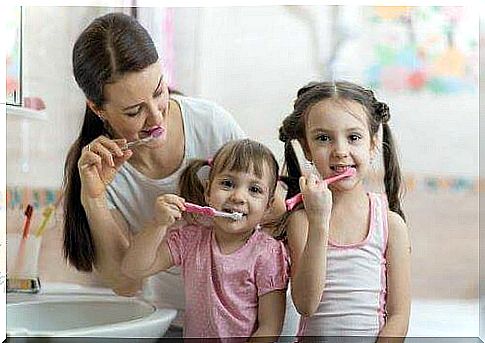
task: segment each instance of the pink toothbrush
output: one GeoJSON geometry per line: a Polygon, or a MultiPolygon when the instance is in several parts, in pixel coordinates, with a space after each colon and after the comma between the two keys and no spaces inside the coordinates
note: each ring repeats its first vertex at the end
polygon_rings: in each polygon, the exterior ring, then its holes
{"type": "Polygon", "coordinates": [[[196,213],[206,215],[212,217],[220,217],[229,218],[235,221],[241,220],[243,216],[243,213],[238,212],[230,213],[219,211],[207,206],[201,206],[187,202],[185,202],[186,213],[187,212],[192,213],[196,213]]]}
{"type": "MultiPolygon", "coordinates": [[[[348,168],[347,170],[342,173],[328,178],[323,180],[323,181],[327,183],[327,185],[342,179],[355,175],[356,171],[355,168],[348,168]]],[[[302,193],[298,193],[298,194],[289,199],[288,198],[285,202],[287,209],[287,211],[291,211],[297,204],[303,201],[302,193]]]]}
{"type": "Polygon", "coordinates": [[[135,141],[129,142],[126,144],[123,150],[142,144],[146,143],[152,140],[153,139],[160,137],[166,133],[166,129],[160,126],[158,126],[148,131],[149,135],[149,136],[146,137],[135,141]]]}

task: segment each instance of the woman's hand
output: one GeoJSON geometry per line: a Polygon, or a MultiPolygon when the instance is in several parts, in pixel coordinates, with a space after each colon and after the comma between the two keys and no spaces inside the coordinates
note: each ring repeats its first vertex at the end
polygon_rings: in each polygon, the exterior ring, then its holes
{"type": "Polygon", "coordinates": [[[164,195],[157,197],[155,205],[155,220],[157,225],[165,226],[169,226],[182,217],[182,212],[185,211],[185,200],[177,195],[171,194],[164,194],[164,195]]]}
{"type": "Polygon", "coordinates": [[[332,208],[332,194],[325,181],[318,179],[316,175],[310,174],[308,177],[302,176],[299,181],[305,209],[309,222],[327,220],[329,221],[332,208]]]}
{"type": "Polygon", "coordinates": [[[112,140],[105,136],[99,136],[83,148],[81,155],[78,161],[78,167],[80,175],[83,195],[92,198],[97,198],[103,195],[106,189],[106,186],[112,182],[117,172],[123,163],[129,159],[132,155],[132,151],[128,149],[124,151],[120,148],[126,145],[126,139],[118,139],[112,140]]]}

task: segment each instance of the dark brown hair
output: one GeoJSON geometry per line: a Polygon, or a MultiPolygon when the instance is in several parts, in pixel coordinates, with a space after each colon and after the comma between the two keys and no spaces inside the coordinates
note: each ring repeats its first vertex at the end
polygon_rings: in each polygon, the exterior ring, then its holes
{"type": "MultiPolygon", "coordinates": [[[[74,45],[72,54],[73,74],[78,85],[84,93],[87,99],[91,100],[98,108],[104,104],[104,86],[108,83],[113,82],[125,73],[140,71],[158,61],[158,54],[150,35],[136,19],[121,13],[111,13],[97,18],[83,30],[74,45]]],[[[64,204],[64,256],[75,268],[81,271],[92,271],[96,257],[94,244],[84,208],[81,203],[80,195],[81,185],[77,163],[80,157],[82,148],[100,135],[109,135],[109,130],[92,110],[86,105],[84,119],[79,136],[69,150],[65,163],[63,187],[65,199],[64,204]]]]}
{"type": "Polygon", "coordinates": [[[383,129],[383,155],[385,172],[384,177],[384,182],[390,210],[395,212],[405,219],[400,200],[402,178],[394,142],[388,122],[390,118],[389,107],[384,103],[377,100],[373,91],[350,82],[342,81],[335,82],[313,82],[298,90],[293,112],[285,118],[279,130],[279,138],[285,145],[285,167],[288,175],[283,178],[288,187],[287,199],[300,192],[298,180],[302,174],[299,165],[296,154],[291,142],[294,138],[302,144],[306,143],[305,129],[305,114],[309,112],[312,106],[323,100],[331,99],[336,101],[345,100],[358,102],[366,110],[369,132],[373,141],[377,135],[381,124],[383,129]]]}
{"type": "Polygon", "coordinates": [[[279,174],[279,167],[278,163],[270,149],[258,142],[248,139],[230,141],[223,145],[216,153],[214,157],[211,161],[196,159],[192,160],[184,170],[179,180],[179,187],[181,196],[187,201],[201,205],[205,205],[204,193],[205,187],[200,179],[198,175],[199,170],[204,166],[210,165],[210,170],[208,178],[209,189],[216,175],[224,171],[241,172],[250,172],[261,178],[263,176],[264,166],[267,165],[271,174],[271,182],[269,192],[269,200],[273,198],[279,174]]]}

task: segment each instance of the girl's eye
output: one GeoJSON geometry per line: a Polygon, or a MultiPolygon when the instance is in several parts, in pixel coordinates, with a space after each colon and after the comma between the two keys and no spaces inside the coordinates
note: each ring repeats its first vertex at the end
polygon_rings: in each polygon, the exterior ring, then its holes
{"type": "Polygon", "coordinates": [[[353,134],[349,136],[349,140],[353,142],[361,139],[361,136],[357,134],[353,134]]]}
{"type": "Polygon", "coordinates": [[[256,193],[261,194],[263,191],[261,187],[257,186],[251,186],[249,189],[251,193],[256,193]]]}
{"type": "Polygon", "coordinates": [[[230,180],[221,180],[220,185],[224,187],[225,188],[231,188],[233,186],[233,182],[230,180]]]}
{"type": "Polygon", "coordinates": [[[330,140],[330,137],[328,135],[322,134],[320,134],[315,137],[316,140],[322,142],[326,142],[330,140]]]}

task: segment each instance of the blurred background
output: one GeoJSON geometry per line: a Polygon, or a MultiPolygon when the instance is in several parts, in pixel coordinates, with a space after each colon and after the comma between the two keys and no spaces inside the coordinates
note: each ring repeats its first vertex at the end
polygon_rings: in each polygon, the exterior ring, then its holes
{"type": "MultiPolygon", "coordinates": [[[[157,45],[170,86],[188,95],[213,100],[229,111],[250,136],[268,145],[282,161],[283,144],[278,141],[277,132],[282,119],[291,112],[297,90],[308,82],[316,80],[348,80],[372,87],[380,100],[386,102],[391,110],[391,123],[398,146],[405,183],[404,210],[407,216],[412,244],[412,280],[413,308],[410,335],[478,336],[479,232],[479,61],[479,21],[477,9],[472,7],[433,6],[427,7],[325,6],[185,7],[162,8],[144,7],[130,0],[130,7],[22,7],[22,35],[19,39],[18,21],[20,9],[13,7],[7,23],[14,36],[6,42],[11,49],[7,59],[7,100],[27,108],[25,112],[15,107],[7,108],[7,232],[20,232],[24,209],[29,202],[34,206],[34,226],[40,219],[43,208],[56,202],[62,182],[64,159],[80,128],[86,100],[72,77],[71,52],[76,37],[95,17],[113,11],[120,11],[136,16],[151,33],[157,45]],[[21,42],[21,50],[15,48],[21,42]]],[[[67,265],[62,256],[62,214],[59,207],[43,238],[40,261],[41,280],[74,282],[92,285],[99,284],[93,275],[76,272],[67,265]]]]}

